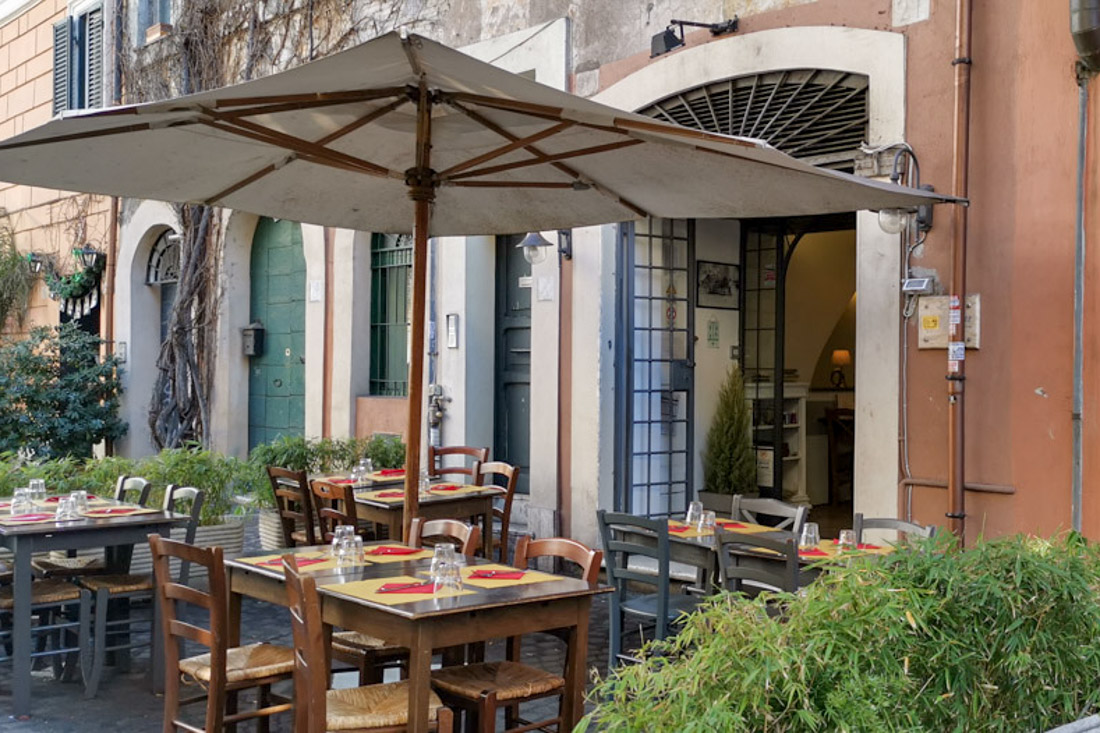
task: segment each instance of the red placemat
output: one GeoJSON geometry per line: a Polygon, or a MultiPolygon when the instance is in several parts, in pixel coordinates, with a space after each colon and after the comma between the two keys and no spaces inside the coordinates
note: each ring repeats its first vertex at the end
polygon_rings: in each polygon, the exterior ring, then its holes
{"type": "Polygon", "coordinates": [[[398,546],[379,546],[365,552],[366,554],[378,556],[381,555],[409,555],[421,553],[423,550],[419,548],[415,548],[398,546]]]}
{"type": "Polygon", "coordinates": [[[422,594],[435,592],[435,582],[426,582],[413,584],[407,583],[387,583],[380,586],[377,592],[384,594],[422,594]]]}
{"type": "MultiPolygon", "coordinates": [[[[883,549],[882,547],[874,544],[865,543],[861,543],[857,545],[857,549],[862,550],[879,550],[883,549]]],[[[839,540],[835,539],[833,541],[833,545],[839,545],[839,540]]]]}
{"type": "Polygon", "coordinates": [[[358,484],[359,482],[355,480],[351,479],[333,479],[331,483],[344,485],[351,484],[358,484]]]}
{"type": "Polygon", "coordinates": [[[478,570],[467,576],[470,579],[514,580],[522,579],[526,575],[526,571],[521,570],[509,571],[490,571],[478,570]]]}
{"type": "Polygon", "coordinates": [[[402,475],[405,473],[405,469],[383,469],[377,472],[382,476],[393,476],[402,475]]]}
{"type": "MultiPolygon", "coordinates": [[[[296,563],[299,568],[301,568],[321,563],[327,562],[327,558],[296,558],[296,563]]],[[[278,567],[282,567],[282,557],[277,558],[257,563],[258,566],[278,567]]]]}
{"type": "Polygon", "coordinates": [[[395,490],[393,491],[386,491],[375,494],[375,498],[395,498],[404,496],[404,492],[395,490]]]}
{"type": "Polygon", "coordinates": [[[807,550],[799,550],[799,557],[829,557],[828,553],[822,550],[818,549],[811,549],[807,550]]]}
{"type": "Polygon", "coordinates": [[[443,491],[447,492],[460,490],[461,486],[453,484],[441,484],[431,487],[430,491],[443,491]]]}
{"type": "Polygon", "coordinates": [[[19,523],[31,523],[49,520],[54,518],[55,514],[41,513],[34,513],[32,514],[25,514],[12,516],[4,518],[4,522],[19,523]]]}
{"type": "Polygon", "coordinates": [[[725,522],[719,521],[715,524],[720,527],[724,529],[744,529],[748,526],[739,522],[731,522],[729,521],[725,522]]]}
{"type": "Polygon", "coordinates": [[[690,531],[692,527],[686,526],[670,526],[668,531],[674,533],[682,533],[690,531]]]}

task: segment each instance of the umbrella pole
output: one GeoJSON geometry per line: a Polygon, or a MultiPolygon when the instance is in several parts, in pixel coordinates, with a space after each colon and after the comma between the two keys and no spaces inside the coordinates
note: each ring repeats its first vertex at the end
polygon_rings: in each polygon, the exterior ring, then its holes
{"type": "Polygon", "coordinates": [[[423,400],[422,388],[425,347],[424,331],[427,264],[427,247],[431,204],[434,199],[434,177],[430,167],[431,127],[431,98],[422,79],[417,97],[418,110],[416,168],[406,172],[406,181],[414,206],[413,293],[410,336],[410,359],[408,379],[408,423],[406,441],[405,503],[403,539],[409,541],[411,520],[419,514],[418,482],[420,470],[423,400]]]}

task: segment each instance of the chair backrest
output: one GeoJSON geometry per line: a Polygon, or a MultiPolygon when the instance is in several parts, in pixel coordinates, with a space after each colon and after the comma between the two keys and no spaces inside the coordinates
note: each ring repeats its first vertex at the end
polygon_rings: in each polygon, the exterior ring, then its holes
{"type": "Polygon", "coordinates": [[[273,466],[267,466],[267,472],[274,496],[277,510],[279,513],[284,547],[292,547],[298,545],[293,535],[300,525],[303,529],[305,545],[310,546],[318,544],[314,523],[314,502],[306,471],[295,471],[273,466]]]}
{"type": "Polygon", "coordinates": [[[337,484],[315,479],[310,483],[312,491],[320,535],[319,539],[323,543],[331,542],[335,532],[335,527],[341,525],[357,526],[357,514],[355,506],[353,485],[347,484],[337,484]]]}
{"type": "Polygon", "coordinates": [[[488,460],[489,447],[481,448],[469,446],[455,446],[437,447],[429,445],[428,450],[428,469],[431,476],[436,477],[446,475],[460,475],[465,476],[469,479],[469,483],[475,483],[479,473],[479,464],[488,460]],[[473,459],[473,465],[467,466],[464,459],[462,465],[446,465],[446,456],[459,456],[473,459]]]}
{"type": "Polygon", "coordinates": [[[135,503],[142,506],[146,506],[152,489],[150,482],[144,478],[124,475],[120,475],[116,483],[115,494],[114,498],[119,502],[135,503]]]}
{"type": "Polygon", "coordinates": [[[908,521],[890,518],[865,518],[862,513],[855,513],[854,518],[854,529],[858,542],[863,542],[863,533],[864,529],[893,530],[905,534],[907,538],[914,537],[927,539],[934,537],[937,529],[935,525],[922,525],[908,521]]]}
{"type": "Polygon", "coordinates": [[[716,536],[720,583],[726,591],[743,592],[743,582],[748,581],[756,588],[784,592],[797,592],[799,585],[799,558],[796,540],[792,538],[776,538],[744,533],[721,532],[716,536]],[[734,559],[730,554],[731,550],[750,552],[764,550],[769,551],[756,556],[734,559]]]}
{"type": "Polygon", "coordinates": [[[478,463],[478,473],[474,483],[483,486],[499,488],[505,492],[501,500],[501,506],[493,506],[493,516],[501,522],[501,540],[498,558],[501,563],[506,562],[507,558],[508,534],[510,523],[510,516],[520,469],[510,464],[498,461],[478,463]]]}
{"type": "Polygon", "coordinates": [[[664,638],[666,630],[670,587],[670,550],[667,520],[645,518],[623,513],[616,513],[598,510],[597,515],[606,562],[608,580],[613,586],[619,602],[626,600],[627,582],[656,586],[656,607],[657,638],[664,638]],[[657,566],[657,576],[629,568],[629,558],[634,555],[655,559],[657,566]]]}
{"type": "Polygon", "coordinates": [[[425,521],[422,517],[417,517],[412,520],[410,528],[409,542],[410,546],[417,548],[423,547],[423,540],[427,538],[452,540],[458,547],[459,552],[472,558],[480,547],[481,541],[481,529],[475,525],[469,525],[453,519],[437,519],[425,521]]]}
{"type": "Polygon", "coordinates": [[[516,567],[526,568],[530,560],[542,557],[562,558],[580,566],[582,579],[589,583],[597,582],[603,555],[602,551],[593,549],[578,541],[566,538],[555,538],[533,539],[528,535],[522,535],[517,542],[514,563],[516,567]]]}
{"type": "Polygon", "coordinates": [[[314,577],[300,574],[294,556],[288,553],[282,560],[291,621],[295,664],[294,679],[295,722],[294,729],[300,733],[324,733],[326,728],[328,669],[324,644],[320,601],[314,577]]]}
{"type": "MultiPolygon", "coordinates": [[[[206,686],[211,699],[220,699],[226,684],[226,664],[228,624],[228,595],[222,548],[200,548],[152,534],[149,539],[160,607],[166,675],[179,675],[180,641],[182,639],[207,647],[210,654],[211,679],[206,686]],[[197,564],[206,568],[209,582],[207,592],[173,581],[170,570],[170,559],[197,564]],[[183,614],[180,607],[186,604],[203,609],[208,620],[207,628],[192,622],[193,613],[183,614]]],[[[222,731],[224,706],[208,704],[204,729],[208,731],[222,731]]]]}
{"type": "MultiPolygon", "coordinates": [[[[193,487],[182,487],[171,483],[166,490],[163,503],[163,510],[188,515],[188,521],[185,527],[185,536],[184,541],[188,544],[194,544],[196,534],[200,521],[205,495],[203,491],[193,487]]],[[[180,564],[179,582],[186,585],[189,581],[190,562],[183,560],[180,564]]]]}
{"type": "Polygon", "coordinates": [[[809,508],[805,506],[790,504],[776,499],[747,497],[740,495],[734,495],[732,519],[766,525],[792,532],[797,536],[808,518],[809,508]],[[759,515],[783,518],[777,523],[758,520],[759,515]]]}

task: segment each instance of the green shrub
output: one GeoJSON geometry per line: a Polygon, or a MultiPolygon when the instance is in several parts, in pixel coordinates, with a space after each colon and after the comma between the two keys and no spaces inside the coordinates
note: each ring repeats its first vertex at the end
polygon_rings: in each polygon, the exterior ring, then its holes
{"type": "Polygon", "coordinates": [[[622,668],[596,685],[597,710],[577,728],[595,725],[610,731],[967,731],[1045,730],[1098,711],[1100,692],[1100,555],[1077,534],[1049,540],[1018,536],[985,542],[961,551],[951,538],[832,568],[800,596],[778,596],[788,607],[782,623],[767,617],[764,597],[753,600],[721,593],[690,618],[678,638],[648,646],[642,664],[622,668]]]}
{"type": "Polygon", "coordinates": [[[369,439],[350,438],[344,439],[308,439],[302,436],[283,436],[270,443],[258,445],[252,450],[249,461],[259,466],[277,466],[293,470],[314,473],[345,471],[351,468],[364,456],[371,458],[377,468],[395,468],[405,464],[405,445],[398,437],[377,435],[369,439]]]}
{"type": "Polygon", "coordinates": [[[707,435],[702,458],[705,491],[722,494],[744,493],[753,490],[756,484],[756,465],[750,430],[751,418],[740,370],[736,366],[731,368],[719,392],[715,415],[707,435]]]}
{"type": "Polygon", "coordinates": [[[93,445],[106,439],[117,439],[126,433],[126,424],[118,418],[118,403],[121,390],[118,360],[112,355],[100,357],[101,340],[69,323],[53,328],[34,328],[27,339],[0,345],[0,451],[18,451],[41,458],[67,456],[90,457],[93,445]]]}

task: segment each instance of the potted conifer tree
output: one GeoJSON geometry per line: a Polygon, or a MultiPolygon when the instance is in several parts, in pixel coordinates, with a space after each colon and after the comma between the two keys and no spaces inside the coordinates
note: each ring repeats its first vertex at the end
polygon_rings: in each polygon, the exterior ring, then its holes
{"type": "Polygon", "coordinates": [[[729,371],[719,393],[715,415],[707,436],[702,457],[703,471],[703,490],[697,495],[706,509],[715,511],[722,515],[729,515],[732,509],[732,498],[734,494],[749,492],[755,490],[756,476],[755,456],[752,445],[750,408],[746,400],[743,382],[739,368],[734,366],[729,371]]]}

